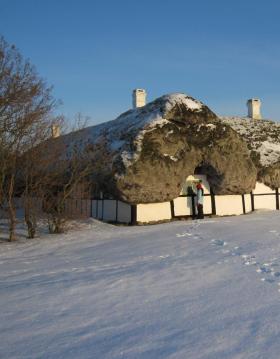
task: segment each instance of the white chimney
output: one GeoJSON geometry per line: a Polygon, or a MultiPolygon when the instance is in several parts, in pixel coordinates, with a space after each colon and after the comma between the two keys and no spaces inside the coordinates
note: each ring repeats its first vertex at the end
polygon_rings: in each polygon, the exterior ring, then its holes
{"type": "Polygon", "coordinates": [[[261,103],[260,99],[256,99],[252,98],[254,99],[250,99],[247,101],[248,113],[248,117],[252,118],[253,119],[262,119],[261,112],[261,103]]]}
{"type": "Polygon", "coordinates": [[[145,89],[134,89],[133,92],[132,96],[133,98],[133,107],[134,109],[140,107],[142,107],[146,105],[146,94],[147,96],[145,89]]]}
{"type": "Polygon", "coordinates": [[[56,138],[60,136],[60,126],[58,125],[52,125],[51,128],[51,132],[52,138],[56,138]]]}

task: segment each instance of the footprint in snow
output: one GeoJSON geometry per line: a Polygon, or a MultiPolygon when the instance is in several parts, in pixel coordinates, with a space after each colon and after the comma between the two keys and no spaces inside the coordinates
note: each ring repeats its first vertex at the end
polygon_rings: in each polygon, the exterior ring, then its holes
{"type": "Polygon", "coordinates": [[[189,237],[194,235],[192,233],[184,232],[186,233],[183,233],[179,234],[181,233],[176,234],[176,237],[180,238],[181,237],[189,237]]]}
{"type": "MultiPolygon", "coordinates": [[[[256,261],[256,257],[253,255],[242,254],[241,248],[237,246],[230,250],[222,250],[222,253],[225,254],[231,253],[232,256],[240,256],[244,265],[250,266],[254,265],[255,266],[259,265],[259,267],[256,271],[261,274],[266,275],[266,274],[271,276],[263,277],[261,279],[262,282],[266,282],[271,284],[275,283],[276,279],[280,278],[280,271],[274,271],[275,266],[276,267],[280,265],[274,262],[279,258],[272,258],[270,262],[261,264],[256,261]]],[[[222,247],[227,245],[227,242],[217,239],[212,239],[210,243],[214,245],[222,247]]],[[[222,261],[218,261],[217,264],[222,264],[227,262],[227,259],[222,261]]],[[[274,233],[278,236],[280,235],[277,231],[271,231],[270,232],[274,233]]],[[[278,286],[280,286],[280,282],[277,282],[278,286]]],[[[280,287],[277,291],[280,292],[280,287]]]]}
{"type": "Polygon", "coordinates": [[[245,255],[241,255],[242,261],[243,264],[246,265],[256,265],[257,263],[255,259],[256,259],[255,256],[251,255],[249,255],[243,254],[245,255]]]}
{"type": "Polygon", "coordinates": [[[223,254],[227,254],[231,253],[230,250],[226,249],[223,249],[222,252],[223,254]]]}
{"type": "MultiPolygon", "coordinates": [[[[261,272],[271,273],[271,272],[275,273],[275,272],[274,268],[279,266],[279,264],[274,262],[267,262],[269,263],[265,263],[261,264],[260,268],[256,271],[261,272]]],[[[273,260],[275,260],[274,258],[273,260]]]]}
{"type": "Polygon", "coordinates": [[[212,245],[221,246],[226,246],[227,244],[228,243],[222,240],[216,239],[212,239],[211,242],[212,245]]]}
{"type": "Polygon", "coordinates": [[[270,230],[269,233],[271,233],[275,235],[277,238],[278,236],[279,238],[280,234],[278,231],[274,230],[270,230]]]}
{"type": "Polygon", "coordinates": [[[276,281],[274,279],[270,278],[261,278],[261,281],[270,283],[274,283],[276,281]]]}
{"type": "Polygon", "coordinates": [[[234,248],[231,252],[231,255],[234,256],[240,256],[242,255],[242,251],[241,251],[240,247],[237,246],[235,247],[234,248]]]}
{"type": "Polygon", "coordinates": [[[269,265],[265,263],[266,264],[261,265],[256,271],[259,273],[271,273],[272,271],[272,270],[269,266],[269,265]]]}
{"type": "MultiPolygon", "coordinates": [[[[273,258],[271,263],[263,263],[257,270],[257,272],[261,274],[266,274],[271,276],[269,278],[269,276],[261,278],[261,281],[270,283],[274,283],[276,279],[278,279],[280,276],[280,271],[275,271],[274,268],[278,266],[278,264],[273,262],[275,260],[277,260],[277,258],[273,258]]],[[[277,290],[280,292],[280,289],[277,290]]],[[[280,283],[277,284],[280,285],[280,283]]]]}

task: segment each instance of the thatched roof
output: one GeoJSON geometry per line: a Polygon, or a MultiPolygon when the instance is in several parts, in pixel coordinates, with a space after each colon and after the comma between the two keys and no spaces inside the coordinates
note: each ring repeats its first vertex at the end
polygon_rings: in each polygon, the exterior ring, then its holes
{"type": "Polygon", "coordinates": [[[184,94],[176,93],[161,97],[143,107],[128,111],[112,121],[99,125],[90,127],[63,137],[70,151],[73,144],[85,147],[91,151],[91,157],[95,167],[92,176],[93,182],[97,184],[99,189],[129,203],[143,203],[167,201],[177,197],[187,176],[192,174],[196,171],[207,174],[209,182],[216,194],[236,194],[249,192],[255,185],[257,172],[246,143],[236,131],[229,125],[220,119],[204,104],[184,94]]]}
{"type": "Polygon", "coordinates": [[[258,171],[258,180],[273,188],[280,188],[280,123],[275,122],[268,120],[254,120],[249,118],[233,117],[222,117],[221,120],[226,124],[230,125],[242,138],[247,144],[252,159],[258,171]]]}

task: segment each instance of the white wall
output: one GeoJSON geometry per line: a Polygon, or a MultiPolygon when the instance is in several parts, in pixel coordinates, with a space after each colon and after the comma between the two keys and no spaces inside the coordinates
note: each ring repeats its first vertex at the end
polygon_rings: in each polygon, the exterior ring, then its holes
{"type": "Polygon", "coordinates": [[[179,197],[175,199],[174,200],[174,212],[175,216],[188,216],[192,215],[192,201],[191,197],[179,197]]]}
{"type": "Polygon", "coordinates": [[[115,200],[103,200],[104,205],[103,214],[103,220],[106,221],[116,221],[116,205],[117,201],[115,200]]]}
{"type": "Polygon", "coordinates": [[[245,205],[245,209],[246,213],[251,212],[252,210],[251,200],[251,196],[250,194],[246,194],[244,195],[245,205]]]}
{"type": "MultiPolygon", "coordinates": [[[[179,197],[175,199],[174,200],[174,215],[177,216],[190,216],[193,214],[192,211],[192,198],[190,197],[179,197]]],[[[211,214],[212,212],[211,198],[210,196],[206,196],[205,198],[204,196],[204,206],[203,204],[205,214],[211,214]]],[[[196,199],[194,199],[195,201],[195,209],[196,207],[196,199]]]]}
{"type": "Polygon", "coordinates": [[[146,222],[165,220],[171,219],[171,207],[170,202],[165,202],[161,203],[141,204],[137,204],[137,221],[145,223],[146,222]]]}
{"type": "Polygon", "coordinates": [[[130,223],[131,221],[131,205],[120,201],[112,200],[108,200],[104,199],[106,200],[92,200],[92,217],[95,218],[106,221],[110,221],[115,222],[116,220],[116,214],[117,216],[117,222],[124,223],[130,223]],[[102,209],[103,206],[103,211],[102,209]]]}
{"type": "Polygon", "coordinates": [[[254,205],[255,209],[268,209],[275,210],[276,208],[276,195],[275,190],[273,190],[269,187],[262,183],[257,182],[255,188],[252,193],[256,194],[254,197],[254,205]],[[264,195],[256,195],[258,194],[266,194],[264,195]]]}
{"type": "Polygon", "coordinates": [[[125,223],[130,223],[131,221],[131,205],[128,204],[120,201],[118,201],[118,222],[125,223]]]}
{"type": "Polygon", "coordinates": [[[102,200],[92,200],[92,217],[94,218],[101,219],[102,217],[102,200]]]}
{"type": "Polygon", "coordinates": [[[276,210],[276,196],[274,192],[274,195],[270,196],[255,196],[254,199],[254,208],[257,209],[267,209],[276,210]]]}
{"type": "MultiPolygon", "coordinates": [[[[171,219],[171,207],[170,202],[165,202],[161,203],[141,204],[137,204],[137,221],[145,223],[171,219]]],[[[239,215],[243,214],[243,204],[241,195],[216,195],[215,198],[216,210],[216,214],[220,216],[229,215],[239,215]]],[[[257,183],[253,193],[255,194],[254,199],[255,209],[276,209],[276,197],[275,192],[268,187],[261,183],[257,183]],[[257,195],[259,194],[266,194],[264,195],[257,195]]],[[[98,205],[98,214],[97,218],[106,221],[116,221],[116,200],[103,200],[103,219],[102,216],[102,200],[93,200],[92,207],[92,214],[94,218],[96,215],[96,209],[98,205]]],[[[182,197],[174,198],[174,216],[192,216],[192,201],[191,197],[182,197]]],[[[120,201],[118,201],[118,222],[127,223],[131,223],[131,205],[120,201]]],[[[204,197],[204,212],[206,215],[212,213],[211,195],[204,197]]],[[[187,178],[203,179],[203,186],[206,194],[210,194],[210,188],[205,176],[190,176],[187,178]]],[[[245,209],[246,213],[251,211],[251,194],[244,194],[245,209]]]]}
{"type": "Polygon", "coordinates": [[[206,196],[205,198],[204,196],[204,201],[203,206],[204,214],[211,214],[212,212],[211,196],[206,196]]]}
{"type": "Polygon", "coordinates": [[[227,195],[223,196],[219,195],[215,197],[216,209],[216,214],[221,216],[226,215],[238,215],[243,214],[243,210],[242,197],[241,195],[227,195]]]}
{"type": "Polygon", "coordinates": [[[92,211],[91,216],[94,218],[96,218],[96,213],[97,215],[96,211],[97,213],[97,200],[92,200],[92,211]]]}
{"type": "Polygon", "coordinates": [[[258,182],[257,181],[255,189],[252,192],[255,194],[259,194],[268,193],[275,194],[275,191],[273,190],[269,187],[262,183],[258,182]]]}

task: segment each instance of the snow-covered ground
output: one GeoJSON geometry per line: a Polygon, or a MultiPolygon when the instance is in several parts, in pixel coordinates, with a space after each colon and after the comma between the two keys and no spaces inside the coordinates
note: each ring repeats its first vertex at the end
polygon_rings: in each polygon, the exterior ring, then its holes
{"type": "Polygon", "coordinates": [[[85,228],[62,235],[52,236],[10,244],[4,241],[0,243],[0,359],[27,358],[95,358],[99,359],[114,358],[153,358],[212,359],[216,358],[255,359],[280,359],[280,212],[257,212],[244,216],[209,219],[201,221],[181,221],[151,226],[135,227],[116,227],[90,220],[85,228]]]}

